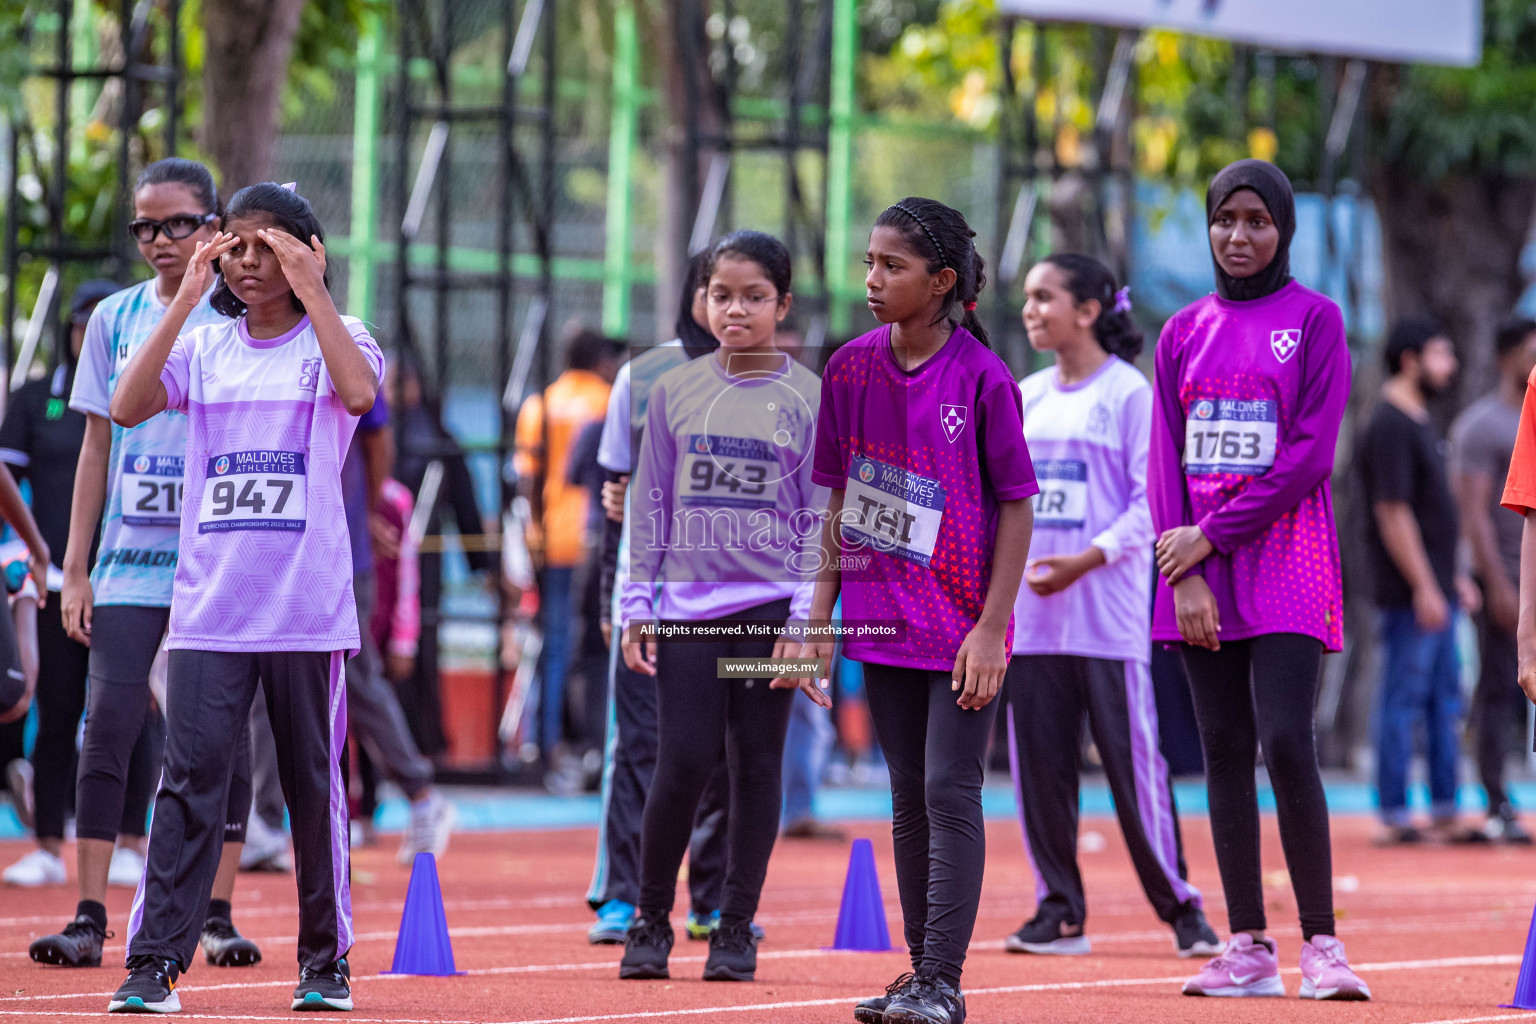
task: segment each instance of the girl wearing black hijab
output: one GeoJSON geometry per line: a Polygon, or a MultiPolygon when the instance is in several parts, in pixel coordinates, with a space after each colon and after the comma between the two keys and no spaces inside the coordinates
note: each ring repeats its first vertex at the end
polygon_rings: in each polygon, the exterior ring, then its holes
{"type": "Polygon", "coordinates": [[[1232,935],[1225,952],[1184,985],[1185,995],[1284,996],[1274,941],[1267,938],[1261,878],[1259,813],[1253,767],[1261,745],[1273,786],[1283,847],[1297,902],[1304,942],[1300,956],[1302,998],[1369,999],[1369,988],[1350,969],[1334,930],[1328,809],[1316,759],[1313,713],[1323,651],[1341,649],[1342,588],[1330,487],[1335,446],[1350,387],[1350,363],[1340,311],[1333,302],[1290,278],[1288,252],[1295,228],[1294,198],[1286,175],[1266,161],[1242,160],[1219,172],[1207,192],[1207,217],[1217,290],[1168,320],[1158,343],[1148,486],[1160,574],[1153,623],[1153,640],[1177,645],[1183,655],[1206,760],[1211,823],[1232,935]]]}

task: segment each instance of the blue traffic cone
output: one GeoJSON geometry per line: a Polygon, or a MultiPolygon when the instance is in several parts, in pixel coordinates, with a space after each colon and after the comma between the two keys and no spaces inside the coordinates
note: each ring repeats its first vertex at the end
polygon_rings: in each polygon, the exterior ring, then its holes
{"type": "Polygon", "coordinates": [[[871,841],[864,837],[853,842],[832,950],[883,952],[892,950],[886,916],[871,841]]]}
{"type": "Polygon", "coordinates": [[[1520,970],[1517,978],[1515,994],[1510,1004],[1501,1004],[1501,1008],[1509,1008],[1527,1010],[1536,1010],[1536,912],[1533,912],[1533,917],[1520,970]]]}
{"type": "Polygon", "coordinates": [[[434,857],[431,853],[423,852],[415,855],[392,967],[381,974],[447,976],[465,973],[456,970],[434,857]]]}

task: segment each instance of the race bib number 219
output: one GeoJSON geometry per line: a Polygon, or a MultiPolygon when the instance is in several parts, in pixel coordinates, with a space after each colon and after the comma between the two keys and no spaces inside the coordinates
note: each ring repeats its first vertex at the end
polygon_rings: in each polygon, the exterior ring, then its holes
{"type": "Polygon", "coordinates": [[[306,501],[305,459],[302,453],[278,451],[244,451],[215,456],[209,459],[203,488],[198,528],[200,533],[240,530],[270,530],[301,531],[305,529],[306,501]]]}

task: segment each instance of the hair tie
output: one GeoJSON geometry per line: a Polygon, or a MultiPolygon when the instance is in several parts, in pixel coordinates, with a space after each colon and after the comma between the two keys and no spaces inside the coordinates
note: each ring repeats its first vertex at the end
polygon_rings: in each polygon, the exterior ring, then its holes
{"type": "Polygon", "coordinates": [[[937,238],[922,219],[913,211],[902,204],[895,204],[892,208],[899,210],[913,219],[929,238],[931,242],[935,247],[940,257],[941,265],[953,269],[945,254],[944,250],[937,238]]]}
{"type": "Polygon", "coordinates": [[[1132,302],[1130,296],[1130,286],[1125,286],[1114,294],[1114,302],[1113,311],[1118,314],[1127,314],[1131,312],[1133,308],[1132,302]]]}
{"type": "Polygon", "coordinates": [[[294,182],[283,183],[280,187],[293,193],[297,194],[297,190],[296,188],[297,184],[295,180],[294,182]]]}
{"type": "Polygon", "coordinates": [[[968,302],[964,303],[964,309],[968,312],[973,312],[977,307],[977,302],[973,300],[968,302]]]}

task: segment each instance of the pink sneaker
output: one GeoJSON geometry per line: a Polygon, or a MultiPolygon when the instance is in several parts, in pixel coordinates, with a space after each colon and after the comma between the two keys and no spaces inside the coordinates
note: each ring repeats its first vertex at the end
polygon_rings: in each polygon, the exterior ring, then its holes
{"type": "Polygon", "coordinates": [[[1318,935],[1302,946],[1299,959],[1302,978],[1300,997],[1306,999],[1329,1000],[1370,1000],[1371,992],[1365,982],[1356,975],[1347,962],[1343,945],[1336,937],[1327,935],[1318,935]]]}
{"type": "Polygon", "coordinates": [[[1222,997],[1282,997],[1286,994],[1274,952],[1265,944],[1255,942],[1252,936],[1245,932],[1232,937],[1221,954],[1207,963],[1200,972],[1185,983],[1182,990],[1184,995],[1222,997]]]}

